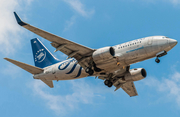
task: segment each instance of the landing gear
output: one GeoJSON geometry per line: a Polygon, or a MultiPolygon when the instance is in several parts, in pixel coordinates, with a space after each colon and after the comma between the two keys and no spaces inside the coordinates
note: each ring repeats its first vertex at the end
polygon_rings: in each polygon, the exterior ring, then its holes
{"type": "Polygon", "coordinates": [[[106,86],[111,87],[112,87],[113,83],[109,80],[105,80],[104,83],[106,86]]]}
{"type": "Polygon", "coordinates": [[[85,69],[85,72],[89,74],[89,75],[93,75],[94,71],[93,72],[92,68],[88,67],[85,69]]]}
{"type": "Polygon", "coordinates": [[[156,64],[157,63],[161,62],[160,61],[158,57],[155,59],[156,64]]]}
{"type": "Polygon", "coordinates": [[[95,67],[94,67],[94,70],[97,72],[103,71],[99,68],[95,67]]]}
{"type": "Polygon", "coordinates": [[[98,72],[103,71],[101,69],[97,67],[95,63],[93,61],[93,66],[95,71],[98,72]]]}
{"type": "Polygon", "coordinates": [[[89,75],[93,75],[94,71],[97,72],[103,71],[101,69],[97,67],[95,63],[92,61],[90,62],[88,67],[86,67],[85,72],[89,74],[89,75]],[[93,67],[94,69],[95,70],[92,69],[93,67]]]}
{"type": "Polygon", "coordinates": [[[98,72],[99,72],[101,71],[102,70],[96,67],[94,67],[94,70],[92,68],[88,67],[86,67],[85,72],[89,74],[89,75],[93,75],[94,71],[98,72]]]}
{"type": "Polygon", "coordinates": [[[156,57],[155,61],[157,63],[159,63],[160,62],[159,57],[165,56],[167,53],[166,51],[162,51],[156,54],[157,59],[156,57]]]}

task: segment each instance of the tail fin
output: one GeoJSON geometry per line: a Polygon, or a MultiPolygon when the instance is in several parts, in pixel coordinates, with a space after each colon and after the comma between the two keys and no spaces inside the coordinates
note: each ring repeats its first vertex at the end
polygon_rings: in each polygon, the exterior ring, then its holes
{"type": "Polygon", "coordinates": [[[36,39],[32,39],[31,42],[31,43],[33,54],[35,65],[36,66],[42,68],[52,65],[56,63],[61,62],[59,60],[55,58],[52,54],[43,44],[38,38],[34,38],[36,39]]]}

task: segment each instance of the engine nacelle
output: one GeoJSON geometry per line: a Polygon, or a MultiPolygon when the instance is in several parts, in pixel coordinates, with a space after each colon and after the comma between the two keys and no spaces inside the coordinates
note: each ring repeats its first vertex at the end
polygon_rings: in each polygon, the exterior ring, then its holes
{"type": "Polygon", "coordinates": [[[103,61],[108,59],[113,58],[113,57],[115,53],[114,48],[112,47],[106,47],[98,49],[94,52],[93,53],[92,55],[94,62],[98,62],[103,61]]]}
{"type": "Polygon", "coordinates": [[[135,69],[131,69],[128,74],[127,72],[124,77],[125,81],[137,81],[145,78],[147,74],[146,75],[146,70],[143,68],[139,68],[135,69]]]}

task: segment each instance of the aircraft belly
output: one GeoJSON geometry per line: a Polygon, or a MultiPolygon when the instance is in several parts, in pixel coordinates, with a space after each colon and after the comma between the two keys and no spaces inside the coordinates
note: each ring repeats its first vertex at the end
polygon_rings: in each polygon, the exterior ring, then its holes
{"type": "Polygon", "coordinates": [[[113,59],[109,60],[108,60],[104,62],[96,64],[97,67],[103,69],[110,66],[111,65],[116,65],[117,62],[116,59],[111,60],[113,59]]]}

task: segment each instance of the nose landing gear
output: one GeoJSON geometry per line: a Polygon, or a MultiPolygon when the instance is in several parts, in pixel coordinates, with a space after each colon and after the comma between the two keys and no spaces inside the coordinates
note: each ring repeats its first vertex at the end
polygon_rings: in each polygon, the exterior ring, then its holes
{"type": "Polygon", "coordinates": [[[156,64],[157,63],[160,63],[160,61],[158,57],[155,59],[156,64]]]}
{"type": "Polygon", "coordinates": [[[156,55],[157,58],[155,60],[156,63],[159,63],[160,62],[159,57],[165,56],[167,53],[166,51],[162,51],[157,54],[156,55]]]}

